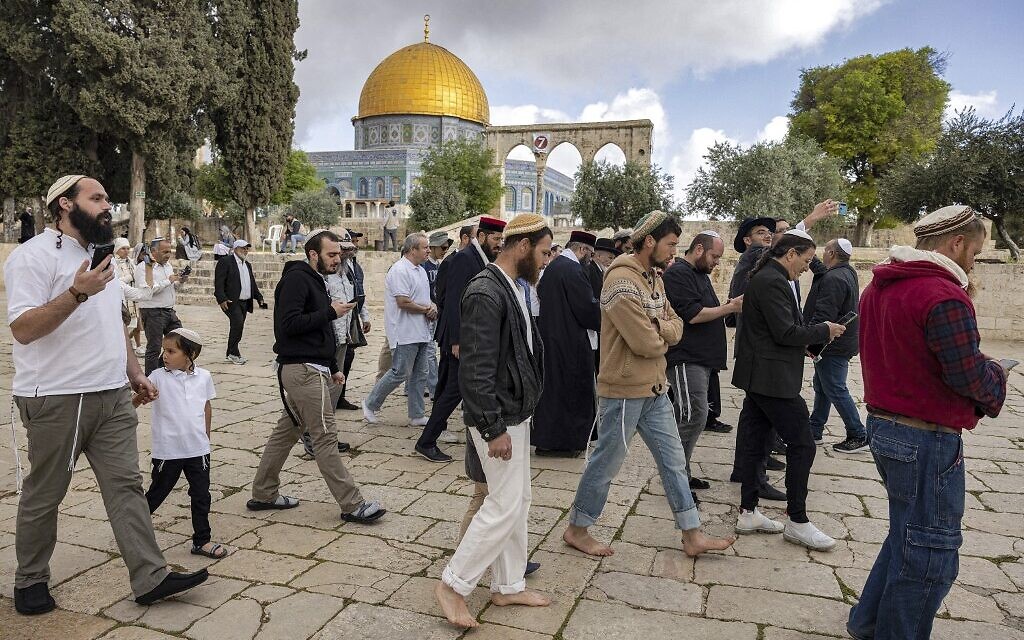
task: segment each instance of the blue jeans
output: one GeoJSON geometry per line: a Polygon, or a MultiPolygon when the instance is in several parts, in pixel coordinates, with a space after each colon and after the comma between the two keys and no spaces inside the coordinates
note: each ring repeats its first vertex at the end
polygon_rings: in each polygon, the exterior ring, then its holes
{"type": "Polygon", "coordinates": [[[958,434],[924,431],[870,415],[867,422],[870,447],[889,499],[889,531],[866,581],[859,602],[851,609],[847,629],[854,638],[884,640],[927,640],[930,636],[934,617],[958,573],[958,550],[962,543],[961,522],[965,505],[965,470],[962,439],[958,434]]]}
{"type": "Polygon", "coordinates": [[[365,400],[367,408],[375,412],[380,410],[386,397],[408,380],[407,387],[408,415],[411,420],[423,417],[425,413],[424,392],[427,376],[427,365],[428,353],[435,343],[429,342],[399,345],[392,349],[392,366],[375,385],[365,400]]]}
{"type": "Polygon", "coordinates": [[[301,234],[291,234],[288,238],[288,251],[294,252],[298,243],[305,243],[306,239],[307,239],[305,235],[301,234]]]}
{"type": "Polygon", "coordinates": [[[693,501],[686,469],[686,459],[671,403],[666,394],[652,397],[629,399],[599,397],[599,410],[598,441],[588,460],[580,480],[569,518],[571,525],[590,528],[597,521],[606,503],[611,481],[615,478],[625,458],[629,441],[637,431],[655,458],[664,489],[678,528],[684,530],[691,530],[700,527],[699,513],[693,501]]]}
{"type": "Polygon", "coordinates": [[[824,356],[814,366],[813,388],[815,393],[813,408],[810,417],[810,424],[815,440],[822,439],[825,423],[828,419],[831,406],[835,406],[845,425],[847,439],[865,439],[865,429],[854,401],[851,396],[847,387],[847,381],[849,366],[849,359],[842,357],[824,356]]]}

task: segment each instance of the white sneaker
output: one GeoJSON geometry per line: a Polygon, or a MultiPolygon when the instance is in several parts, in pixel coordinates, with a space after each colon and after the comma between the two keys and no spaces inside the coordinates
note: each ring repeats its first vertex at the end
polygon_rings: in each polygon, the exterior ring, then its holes
{"type": "Polygon", "coordinates": [[[243,365],[247,363],[247,359],[240,356],[231,355],[226,358],[235,365],[243,365]]]}
{"type": "Polygon", "coordinates": [[[368,408],[366,404],[366,400],[365,399],[360,402],[364,418],[367,422],[371,424],[376,424],[378,420],[376,412],[372,411],[368,408]]]}
{"type": "Polygon", "coordinates": [[[409,425],[416,427],[421,427],[426,425],[429,421],[429,417],[423,416],[424,417],[410,419],[409,425]]]}
{"type": "Polygon", "coordinates": [[[795,523],[791,521],[787,521],[784,531],[783,536],[786,541],[806,547],[812,550],[821,551],[827,551],[832,549],[836,544],[836,540],[821,531],[810,522],[804,523],[795,523]]]}
{"type": "Polygon", "coordinates": [[[768,517],[755,508],[752,512],[741,509],[735,528],[736,533],[768,533],[775,534],[783,532],[785,528],[783,524],[768,517]]]}
{"type": "Polygon", "coordinates": [[[448,430],[444,430],[439,437],[439,441],[443,443],[450,444],[455,444],[459,442],[458,436],[454,433],[448,430]]]}

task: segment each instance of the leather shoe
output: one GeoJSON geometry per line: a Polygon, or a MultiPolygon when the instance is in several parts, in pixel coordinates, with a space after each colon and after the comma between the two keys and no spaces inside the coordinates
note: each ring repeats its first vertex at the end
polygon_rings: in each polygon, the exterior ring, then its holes
{"type": "Polygon", "coordinates": [[[352,403],[344,398],[340,398],[337,405],[337,410],[344,410],[349,411],[358,410],[360,407],[352,403]]]}
{"type": "Polygon", "coordinates": [[[783,440],[776,435],[771,447],[771,452],[780,455],[784,455],[787,450],[787,446],[783,440]]]}
{"type": "Polygon", "coordinates": [[[706,426],[704,430],[708,431],[720,433],[728,433],[733,430],[733,426],[725,423],[717,419],[706,426]]]}
{"type": "Polygon", "coordinates": [[[705,490],[710,488],[710,483],[707,481],[699,478],[691,477],[689,480],[689,485],[690,489],[695,490],[705,490]]]}
{"type": "Polygon", "coordinates": [[[49,592],[47,583],[41,582],[22,588],[14,588],[14,594],[15,608],[17,612],[23,615],[36,615],[46,613],[55,609],[55,602],[49,592]]]}
{"type": "Polygon", "coordinates": [[[184,573],[170,572],[158,586],[149,592],[134,599],[139,604],[148,605],[159,600],[192,588],[206,581],[208,577],[207,568],[191,573],[184,573]]]}
{"type": "Polygon", "coordinates": [[[439,449],[436,445],[428,448],[418,444],[413,448],[419,455],[430,462],[439,463],[446,463],[451,462],[453,458],[439,449]]]}
{"type": "Polygon", "coordinates": [[[783,471],[786,467],[786,463],[783,462],[769,455],[766,460],[766,469],[770,471],[783,471]]]}
{"type": "Polygon", "coordinates": [[[761,484],[758,489],[758,495],[760,499],[778,501],[786,501],[786,496],[785,492],[781,491],[770,485],[766,484],[761,484]]]}
{"type": "Polygon", "coordinates": [[[742,479],[740,475],[737,471],[733,471],[730,476],[729,481],[732,483],[741,483],[742,479]]]}

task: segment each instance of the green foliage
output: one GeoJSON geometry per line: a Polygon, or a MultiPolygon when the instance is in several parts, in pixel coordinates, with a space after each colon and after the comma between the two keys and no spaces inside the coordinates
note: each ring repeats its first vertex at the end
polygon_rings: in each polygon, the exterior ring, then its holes
{"type": "Polygon", "coordinates": [[[573,216],[582,219],[584,226],[589,229],[599,229],[610,227],[616,229],[632,227],[642,216],[657,208],[670,213],[674,208],[672,196],[673,178],[657,166],[634,162],[627,162],[621,166],[611,164],[605,161],[582,163],[575,176],[575,188],[570,204],[570,210],[573,216]]]}
{"type": "Polygon", "coordinates": [[[817,203],[830,198],[840,200],[845,197],[848,186],[842,174],[838,160],[825,154],[817,143],[810,139],[791,136],[782,141],[757,143],[746,149],[729,143],[719,143],[710,148],[706,157],[709,167],[699,169],[687,192],[687,212],[705,214],[712,219],[737,219],[768,215],[790,219],[794,222],[806,216],[817,203]]]}
{"type": "Polygon", "coordinates": [[[212,163],[202,165],[196,170],[195,188],[194,192],[197,198],[207,201],[216,213],[223,214],[229,205],[234,202],[227,174],[222,162],[215,159],[212,163]]]}
{"type": "Polygon", "coordinates": [[[340,208],[331,195],[323,190],[297,192],[293,195],[291,203],[291,213],[310,230],[318,228],[329,228],[337,224],[340,213],[340,208]]]}
{"type": "Polygon", "coordinates": [[[878,181],[899,157],[919,157],[933,148],[941,130],[941,120],[950,87],[941,77],[945,60],[930,47],[915,50],[905,49],[877,55],[866,55],[851,59],[840,65],[807,69],[801,73],[801,84],[791,104],[791,134],[809,137],[818,142],[826,152],[840,160],[852,183],[848,198],[851,208],[855,208],[862,222],[870,224],[878,218],[878,181]]]}
{"type": "Polygon", "coordinates": [[[156,198],[151,199],[147,208],[147,217],[151,219],[169,219],[173,218],[194,221],[199,219],[203,211],[193,197],[179,191],[172,191],[162,194],[156,198]]]}
{"type": "Polygon", "coordinates": [[[955,203],[966,204],[993,221],[1000,239],[1011,251],[1015,259],[1020,259],[1017,244],[1024,240],[1024,114],[1015,115],[1011,112],[997,120],[981,119],[971,108],[960,113],[948,123],[933,152],[920,159],[902,158],[882,182],[880,191],[884,211],[906,222],[916,221],[920,207],[930,210],[955,203]]]}
{"type": "Polygon", "coordinates": [[[409,229],[433,230],[454,223],[466,217],[467,198],[454,181],[436,177],[422,178],[409,197],[409,203],[413,211],[408,224],[409,229]]]}
{"type": "Polygon", "coordinates": [[[431,180],[435,179],[454,184],[464,195],[469,215],[485,214],[499,204],[503,191],[499,169],[493,162],[493,153],[484,145],[482,140],[457,139],[449,141],[427,153],[421,165],[421,181],[431,180]]]}
{"type": "Polygon", "coordinates": [[[284,169],[282,186],[275,192],[271,199],[271,204],[287,204],[291,202],[294,193],[302,191],[312,191],[326,188],[324,181],[316,176],[316,168],[309,160],[305,152],[300,150],[292,150],[289,154],[284,169]]]}

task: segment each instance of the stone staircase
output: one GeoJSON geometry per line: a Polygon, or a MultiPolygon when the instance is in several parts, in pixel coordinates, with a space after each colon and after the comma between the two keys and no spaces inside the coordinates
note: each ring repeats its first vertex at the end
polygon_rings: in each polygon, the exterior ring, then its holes
{"type": "MultiPolygon", "coordinates": [[[[187,282],[179,288],[177,298],[178,304],[212,305],[216,303],[214,293],[214,276],[215,262],[209,252],[196,263],[187,282]]],[[[253,273],[260,291],[267,300],[272,300],[274,289],[279,279],[285,262],[290,259],[301,259],[301,254],[276,254],[256,252],[250,252],[248,259],[253,269],[253,273]]],[[[174,260],[177,272],[189,263],[185,260],[174,260]]]]}

